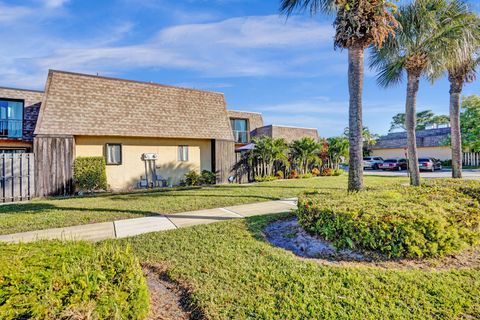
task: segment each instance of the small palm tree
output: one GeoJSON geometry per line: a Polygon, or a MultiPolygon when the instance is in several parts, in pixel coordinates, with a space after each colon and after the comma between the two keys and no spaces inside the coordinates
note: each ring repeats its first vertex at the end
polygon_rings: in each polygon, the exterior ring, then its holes
{"type": "Polygon", "coordinates": [[[362,121],[362,97],[364,73],[364,49],[371,45],[381,47],[384,41],[394,30],[396,26],[396,21],[391,12],[394,7],[391,0],[281,0],[281,12],[290,15],[297,9],[301,11],[309,10],[312,15],[320,12],[329,13],[336,11],[335,27],[336,31],[334,42],[335,47],[348,49],[348,56],[349,66],[348,71],[350,100],[349,107],[349,118],[350,161],[348,191],[358,191],[363,189],[363,160],[362,121]]]}
{"type": "Polygon", "coordinates": [[[298,140],[293,141],[290,147],[291,149],[291,155],[294,162],[298,167],[303,174],[308,173],[312,165],[317,162],[320,162],[319,154],[321,147],[319,143],[315,139],[308,137],[304,137],[298,140]]]}
{"type": "Polygon", "coordinates": [[[435,80],[433,76],[438,74],[437,70],[441,70],[441,63],[442,59],[452,47],[451,40],[457,37],[462,22],[465,17],[457,13],[457,0],[416,0],[410,4],[400,7],[395,16],[399,24],[397,28],[395,37],[391,36],[386,40],[382,48],[373,48],[371,58],[370,66],[379,71],[378,80],[379,85],[386,87],[401,82],[405,71],[407,75],[407,90],[405,123],[407,131],[407,143],[410,180],[411,185],[419,186],[421,182],[418,161],[416,141],[416,100],[419,88],[420,78],[424,76],[430,76],[431,81],[435,80]]]}
{"type": "Polygon", "coordinates": [[[349,140],[343,136],[338,137],[327,138],[328,144],[328,155],[331,169],[338,169],[343,157],[343,159],[347,158],[349,154],[349,140]]]}
{"type": "Polygon", "coordinates": [[[467,4],[463,1],[457,1],[458,7],[456,11],[464,17],[459,34],[459,37],[452,39],[452,44],[453,50],[448,51],[446,56],[444,57],[445,69],[447,71],[450,84],[450,113],[451,135],[452,163],[452,178],[462,178],[462,141],[460,123],[460,104],[461,94],[465,83],[473,82],[476,78],[476,68],[479,64],[480,60],[476,55],[478,54],[480,45],[480,20],[476,13],[470,11],[467,4]]]}

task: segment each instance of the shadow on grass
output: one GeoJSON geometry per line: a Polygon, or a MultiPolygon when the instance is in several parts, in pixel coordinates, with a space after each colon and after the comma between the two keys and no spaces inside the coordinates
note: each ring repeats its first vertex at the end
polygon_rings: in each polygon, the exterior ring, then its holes
{"type": "Polygon", "coordinates": [[[289,212],[277,213],[273,214],[258,216],[249,217],[245,219],[245,222],[248,230],[252,235],[256,239],[264,242],[268,242],[265,237],[264,230],[269,224],[275,221],[280,220],[288,219],[296,215],[294,210],[289,212]]]}
{"type": "Polygon", "coordinates": [[[3,214],[28,213],[41,214],[46,211],[57,210],[69,212],[76,211],[86,212],[117,213],[122,213],[135,214],[143,216],[154,216],[160,214],[153,212],[149,211],[135,210],[119,209],[115,208],[93,208],[71,207],[67,207],[57,206],[52,204],[46,203],[22,203],[24,204],[19,204],[0,206],[0,216],[3,214]]]}

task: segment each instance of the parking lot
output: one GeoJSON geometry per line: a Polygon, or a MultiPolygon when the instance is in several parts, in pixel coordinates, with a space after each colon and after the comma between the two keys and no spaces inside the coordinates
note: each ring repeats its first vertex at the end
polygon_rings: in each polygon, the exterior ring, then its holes
{"type": "MultiPolygon", "coordinates": [[[[391,176],[407,176],[408,174],[407,170],[399,171],[389,171],[375,170],[367,169],[363,171],[365,175],[391,176]]],[[[451,169],[444,169],[440,171],[430,172],[421,172],[421,176],[427,178],[451,178],[451,169]]],[[[463,177],[466,179],[480,179],[480,169],[463,169],[463,177]]]]}

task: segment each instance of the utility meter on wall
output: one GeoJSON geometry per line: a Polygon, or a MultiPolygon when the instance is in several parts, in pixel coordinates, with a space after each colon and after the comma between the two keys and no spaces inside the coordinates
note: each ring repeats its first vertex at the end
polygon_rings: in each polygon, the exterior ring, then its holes
{"type": "Polygon", "coordinates": [[[156,160],[158,159],[158,155],[155,153],[144,153],[142,156],[142,160],[146,161],[151,160],[156,160]]]}

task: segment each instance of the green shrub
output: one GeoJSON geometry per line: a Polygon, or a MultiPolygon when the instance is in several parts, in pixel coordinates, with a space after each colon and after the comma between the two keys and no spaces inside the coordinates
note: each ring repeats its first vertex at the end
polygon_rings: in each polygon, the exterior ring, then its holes
{"type": "Polygon", "coordinates": [[[201,173],[200,182],[201,184],[206,185],[212,185],[216,184],[216,177],[215,173],[212,172],[207,170],[203,170],[201,173]]]}
{"type": "Polygon", "coordinates": [[[75,159],[74,166],[74,179],[75,185],[77,189],[87,191],[106,190],[107,188],[106,165],[104,157],[79,157],[75,159]]]}
{"type": "Polygon", "coordinates": [[[263,176],[265,177],[260,176],[256,176],[255,179],[256,182],[264,182],[273,181],[279,179],[275,176],[263,176]]]}
{"type": "Polygon", "coordinates": [[[201,180],[201,176],[194,170],[192,170],[185,174],[185,185],[188,186],[196,186],[200,185],[201,180]]]}
{"type": "Polygon", "coordinates": [[[0,319],[142,319],[147,315],[149,307],[149,294],[140,265],[129,249],[121,249],[113,244],[95,245],[83,242],[50,242],[43,241],[30,244],[0,245],[0,319]]]}
{"type": "Polygon", "coordinates": [[[480,213],[479,206],[480,182],[457,182],[441,180],[428,182],[422,187],[397,186],[349,194],[339,191],[332,191],[315,194],[308,194],[300,198],[298,214],[300,224],[309,232],[320,235],[340,248],[352,248],[378,252],[393,257],[424,257],[439,256],[460,251],[464,248],[478,243],[480,239],[480,213]]]}
{"type": "Polygon", "coordinates": [[[340,169],[334,169],[332,175],[335,176],[339,176],[343,174],[344,172],[344,170],[340,169]]]}
{"type": "Polygon", "coordinates": [[[277,170],[275,177],[276,175],[277,179],[283,179],[285,178],[284,173],[283,171],[279,170],[278,172],[277,170]]]}
{"type": "Polygon", "coordinates": [[[312,176],[314,175],[310,173],[307,173],[299,175],[300,180],[301,179],[306,179],[314,177],[312,176]]]}

